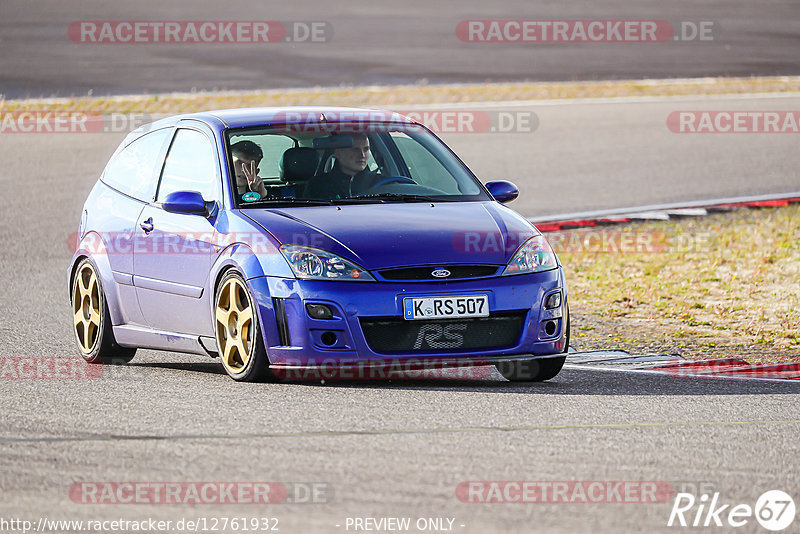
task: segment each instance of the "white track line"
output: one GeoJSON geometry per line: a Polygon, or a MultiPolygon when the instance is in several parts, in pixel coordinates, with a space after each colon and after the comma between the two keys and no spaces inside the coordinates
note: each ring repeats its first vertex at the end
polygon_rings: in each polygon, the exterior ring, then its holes
{"type": "Polygon", "coordinates": [[[677,373],[672,373],[665,371],[658,371],[650,369],[632,369],[601,367],[583,364],[575,364],[565,363],[563,368],[573,370],[585,370],[609,372],[634,373],[657,375],[664,377],[669,377],[675,379],[721,379],[740,380],[770,382],[786,384],[796,381],[800,384],[800,379],[785,379],[754,377],[740,376],[701,374],[677,373]]]}
{"type": "Polygon", "coordinates": [[[398,105],[389,107],[396,109],[422,110],[459,109],[482,108],[517,107],[553,106],[583,104],[618,104],[641,103],[662,103],[678,101],[699,101],[706,102],[720,100],[786,99],[800,98],[800,92],[787,92],[783,93],[753,93],[731,94],[686,95],[662,96],[633,96],[582,98],[549,99],[535,100],[483,101],[409,105],[398,105]]]}
{"type": "Polygon", "coordinates": [[[766,201],[800,197],[800,191],[772,194],[704,200],[630,207],[560,214],[528,218],[532,222],[556,222],[566,220],[579,220],[603,218],[625,218],[625,215],[634,215],[652,211],[661,211],[690,208],[712,207],[716,205],[766,201]]]}

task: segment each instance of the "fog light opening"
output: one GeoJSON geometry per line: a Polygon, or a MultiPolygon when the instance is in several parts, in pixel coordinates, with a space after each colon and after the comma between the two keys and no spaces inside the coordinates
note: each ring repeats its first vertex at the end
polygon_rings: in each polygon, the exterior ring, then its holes
{"type": "Polygon", "coordinates": [[[555,334],[557,326],[556,321],[547,321],[545,324],[544,330],[547,336],[551,336],[555,334]]]}
{"type": "Polygon", "coordinates": [[[336,344],[338,339],[335,333],[331,332],[324,332],[321,336],[320,340],[324,345],[328,346],[332,346],[336,344]]]}
{"type": "Polygon", "coordinates": [[[323,304],[306,304],[306,309],[310,317],[317,319],[333,319],[333,313],[332,309],[328,306],[323,304]]]}

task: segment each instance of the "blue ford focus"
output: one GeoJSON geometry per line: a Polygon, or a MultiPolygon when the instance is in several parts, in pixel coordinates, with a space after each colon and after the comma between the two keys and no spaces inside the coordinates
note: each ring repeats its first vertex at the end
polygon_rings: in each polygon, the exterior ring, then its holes
{"type": "Polygon", "coordinates": [[[68,272],[75,339],[83,357],[91,363],[128,363],[138,347],[216,356],[234,380],[252,381],[291,376],[294,370],[365,371],[390,365],[399,370],[493,365],[510,381],[541,381],[557,376],[564,362],[571,330],[563,268],[544,236],[527,220],[504,205],[519,194],[511,182],[497,181],[483,185],[443,142],[420,123],[390,112],[328,107],[241,109],[200,113],[163,119],[132,132],[116,150],[87,199],[80,220],[77,248],[68,272]]]}

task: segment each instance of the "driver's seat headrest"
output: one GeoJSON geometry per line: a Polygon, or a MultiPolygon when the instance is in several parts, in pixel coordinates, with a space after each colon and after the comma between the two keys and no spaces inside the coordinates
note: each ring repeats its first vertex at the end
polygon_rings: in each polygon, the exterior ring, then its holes
{"type": "Polygon", "coordinates": [[[295,147],[286,150],[283,154],[282,159],[283,177],[286,182],[293,182],[308,181],[315,174],[319,161],[320,156],[315,149],[308,147],[295,147]]]}

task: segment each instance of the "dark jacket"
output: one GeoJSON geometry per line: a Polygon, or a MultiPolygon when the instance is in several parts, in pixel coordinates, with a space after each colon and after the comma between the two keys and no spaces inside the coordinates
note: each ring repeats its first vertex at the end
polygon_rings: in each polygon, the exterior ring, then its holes
{"type": "Polygon", "coordinates": [[[374,172],[366,169],[351,177],[342,172],[337,161],[330,172],[311,178],[308,183],[305,196],[309,198],[328,200],[359,195],[360,194],[374,185],[380,180],[381,176],[374,172]]]}

